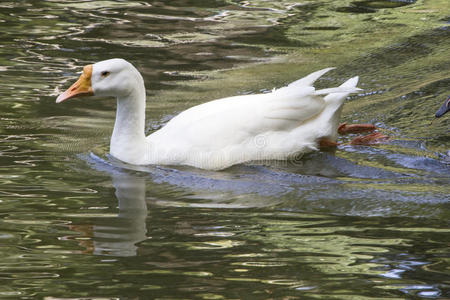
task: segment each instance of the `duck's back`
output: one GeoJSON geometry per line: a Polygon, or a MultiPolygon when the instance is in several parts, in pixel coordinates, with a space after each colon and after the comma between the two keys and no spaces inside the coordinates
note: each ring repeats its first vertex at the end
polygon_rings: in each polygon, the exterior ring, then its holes
{"type": "Polygon", "coordinates": [[[282,152],[289,151],[298,146],[298,141],[292,141],[292,146],[289,145],[290,135],[297,127],[319,114],[323,109],[325,105],[323,97],[314,95],[314,87],[305,87],[301,89],[290,87],[286,87],[269,93],[263,94],[239,96],[221,99],[205,103],[191,108],[179,114],[170,121],[160,130],[152,134],[148,138],[153,147],[158,149],[168,159],[198,161],[197,156],[208,157],[209,161],[215,161],[219,159],[225,164],[232,164],[246,160],[250,157],[260,157],[260,159],[269,159],[268,154],[276,149],[281,159],[282,152]]]}

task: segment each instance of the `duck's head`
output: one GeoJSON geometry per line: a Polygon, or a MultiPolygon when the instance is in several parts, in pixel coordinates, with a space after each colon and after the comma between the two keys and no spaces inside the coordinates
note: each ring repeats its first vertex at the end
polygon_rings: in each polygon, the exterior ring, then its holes
{"type": "Polygon", "coordinates": [[[450,111],[450,96],[449,96],[435,114],[436,118],[438,118],[442,116],[449,111],[450,111]]]}
{"type": "Polygon", "coordinates": [[[56,104],[72,98],[86,96],[93,96],[93,95],[106,97],[110,96],[117,97],[129,95],[135,87],[137,80],[143,80],[139,73],[132,64],[123,59],[116,58],[99,62],[92,65],[87,65],[83,68],[83,72],[79,79],[68,89],[56,99],[56,104]]]}

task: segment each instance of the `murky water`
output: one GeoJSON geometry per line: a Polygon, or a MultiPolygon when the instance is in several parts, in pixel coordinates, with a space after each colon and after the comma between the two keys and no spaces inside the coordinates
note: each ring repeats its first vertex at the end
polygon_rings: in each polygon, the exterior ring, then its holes
{"type": "MultiPolygon", "coordinates": [[[[449,297],[449,205],[450,164],[449,115],[430,123],[449,92],[450,49],[448,1],[225,1],[28,1],[0,1],[0,258],[0,297],[28,299],[34,298],[209,299],[408,299],[449,297]],[[121,163],[107,154],[115,113],[114,99],[80,99],[57,105],[54,98],[76,78],[83,65],[119,56],[132,62],[143,73],[147,89],[147,132],[155,131],[177,113],[189,107],[219,97],[263,91],[278,87],[323,67],[338,67],[319,81],[319,86],[331,86],[358,74],[364,91],[347,99],[343,122],[372,122],[393,138],[388,143],[371,147],[341,145],[336,152],[320,152],[307,155],[298,161],[240,165],[217,173],[182,167],[135,167],[121,163]]],[[[352,137],[341,137],[343,144],[352,137]]]]}

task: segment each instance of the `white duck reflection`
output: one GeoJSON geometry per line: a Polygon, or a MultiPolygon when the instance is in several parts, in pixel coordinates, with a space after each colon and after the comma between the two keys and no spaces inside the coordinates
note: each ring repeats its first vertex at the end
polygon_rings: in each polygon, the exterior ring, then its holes
{"type": "Polygon", "coordinates": [[[145,195],[146,191],[145,178],[140,177],[126,172],[110,172],[112,179],[112,183],[115,189],[115,195],[117,199],[119,212],[116,217],[98,218],[93,225],[72,225],[70,228],[83,234],[81,235],[90,239],[80,239],[79,244],[86,249],[82,252],[97,255],[123,257],[136,256],[138,248],[137,244],[147,238],[146,218],[148,214],[145,195]]]}
{"type": "Polygon", "coordinates": [[[117,174],[113,175],[112,180],[113,185],[116,189],[115,194],[117,198],[119,212],[117,217],[114,221],[104,225],[94,225],[93,230],[93,254],[99,255],[124,256],[136,256],[138,247],[135,245],[141,241],[145,240],[147,231],[146,227],[147,209],[145,198],[145,179],[125,173],[123,174],[117,174]]]}

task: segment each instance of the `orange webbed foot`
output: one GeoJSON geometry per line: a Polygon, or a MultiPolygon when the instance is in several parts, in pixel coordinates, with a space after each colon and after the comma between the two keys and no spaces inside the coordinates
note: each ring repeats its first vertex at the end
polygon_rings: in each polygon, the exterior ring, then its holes
{"type": "Polygon", "coordinates": [[[375,132],[365,136],[360,136],[353,139],[350,143],[352,145],[371,145],[380,143],[385,142],[389,139],[389,137],[379,132],[375,132]]]}
{"type": "Polygon", "coordinates": [[[377,128],[372,124],[354,124],[348,125],[345,123],[343,123],[339,125],[338,129],[338,133],[342,135],[343,134],[355,133],[368,132],[374,131],[377,128]]]}

